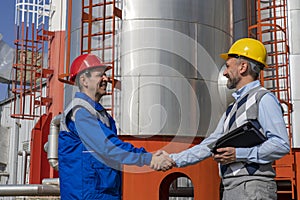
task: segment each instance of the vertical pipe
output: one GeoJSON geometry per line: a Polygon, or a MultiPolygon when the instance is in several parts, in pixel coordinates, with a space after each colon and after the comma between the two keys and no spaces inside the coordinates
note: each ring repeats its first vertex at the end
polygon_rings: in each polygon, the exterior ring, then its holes
{"type": "Polygon", "coordinates": [[[17,10],[18,6],[19,8],[18,0],[15,0],[15,24],[17,24],[18,8],[17,10]]]}
{"type": "Polygon", "coordinates": [[[36,4],[36,0],[35,0],[33,4],[33,7],[32,11],[33,9],[32,20],[32,24],[34,24],[35,20],[35,16],[37,12],[36,11],[36,7],[37,9],[36,4]]]}
{"type": "Polygon", "coordinates": [[[72,21],[71,23],[72,17],[72,0],[69,0],[68,3],[68,16],[67,33],[67,45],[66,62],[66,70],[65,70],[67,74],[69,73],[70,57],[71,40],[71,27],[72,21]]]}
{"type": "Polygon", "coordinates": [[[38,15],[39,9],[38,0],[36,0],[36,6],[37,4],[36,11],[37,11],[36,14],[36,28],[38,28],[38,15]]]}
{"type": "Polygon", "coordinates": [[[29,6],[30,2],[28,0],[28,4],[26,5],[26,9],[25,10],[27,11],[27,15],[26,20],[27,27],[29,27],[29,22],[30,16],[29,18],[30,14],[30,7],[29,6]]]}
{"type": "Polygon", "coordinates": [[[27,161],[27,154],[25,150],[22,150],[22,178],[23,184],[26,184],[26,175],[27,161]]]}
{"type": "Polygon", "coordinates": [[[24,4],[25,3],[21,3],[21,7],[20,5],[21,9],[20,9],[22,13],[22,22],[24,22],[24,16],[25,18],[24,14],[25,15],[24,11],[25,13],[24,9],[25,11],[24,4]]]}
{"type": "Polygon", "coordinates": [[[22,171],[21,169],[22,173],[22,184],[26,184],[26,178],[27,164],[27,160],[28,152],[27,154],[26,150],[21,150],[23,151],[19,151],[18,154],[19,155],[22,157],[22,171]]]}
{"type": "Polygon", "coordinates": [[[58,116],[53,117],[50,124],[50,129],[48,137],[48,142],[47,157],[51,167],[52,167],[56,170],[58,170],[58,139],[60,123],[61,115],[56,115],[58,116]]]}
{"type": "Polygon", "coordinates": [[[11,156],[12,154],[12,160],[14,160],[10,163],[12,163],[10,177],[10,183],[13,184],[17,184],[17,175],[18,157],[18,153],[19,137],[20,119],[16,119],[15,121],[14,130],[15,128],[12,147],[12,151],[11,156]]]}
{"type": "Polygon", "coordinates": [[[43,0],[42,11],[43,19],[42,24],[45,24],[45,4],[46,6],[45,0],[43,0]]]}

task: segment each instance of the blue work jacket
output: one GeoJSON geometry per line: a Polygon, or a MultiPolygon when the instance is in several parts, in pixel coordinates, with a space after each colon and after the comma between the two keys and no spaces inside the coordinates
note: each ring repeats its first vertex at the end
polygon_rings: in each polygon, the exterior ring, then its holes
{"type": "Polygon", "coordinates": [[[102,121],[97,113],[102,112],[103,114],[104,108],[97,102],[95,102],[83,93],[78,92],[71,104],[66,110],[61,121],[61,129],[59,135],[59,142],[58,146],[59,160],[60,191],[62,200],[88,199],[99,200],[120,200],[122,195],[121,191],[122,175],[121,169],[122,164],[135,165],[141,166],[151,164],[152,155],[143,148],[137,148],[130,144],[122,141],[118,138],[115,123],[112,117],[105,112],[109,121],[108,125],[102,121]]]}

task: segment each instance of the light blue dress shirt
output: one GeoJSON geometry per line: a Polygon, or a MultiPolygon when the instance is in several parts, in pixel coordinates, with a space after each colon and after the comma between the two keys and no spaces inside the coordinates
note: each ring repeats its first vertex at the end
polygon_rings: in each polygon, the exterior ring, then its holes
{"type": "MultiPolygon", "coordinates": [[[[285,123],[283,118],[280,104],[277,98],[271,93],[267,93],[267,94],[263,96],[259,104],[258,120],[268,139],[263,143],[257,146],[249,148],[236,148],[236,157],[237,161],[252,162],[262,164],[273,162],[275,160],[280,158],[289,152],[290,148],[289,139],[285,123]]],[[[223,135],[223,128],[225,117],[225,112],[221,118],[214,132],[204,139],[201,143],[181,152],[177,153],[170,154],[170,156],[176,163],[177,167],[182,167],[194,164],[203,160],[211,156],[212,154],[210,150],[211,149],[206,146],[214,142],[223,135]]],[[[246,85],[232,94],[235,99],[237,100],[251,89],[260,85],[260,82],[257,80],[246,85]]]]}

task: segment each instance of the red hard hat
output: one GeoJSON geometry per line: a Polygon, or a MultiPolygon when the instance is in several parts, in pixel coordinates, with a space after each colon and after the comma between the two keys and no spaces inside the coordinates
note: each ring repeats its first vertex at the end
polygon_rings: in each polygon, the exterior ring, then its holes
{"type": "Polygon", "coordinates": [[[104,65],[100,58],[95,55],[91,54],[84,54],[79,56],[73,61],[73,62],[70,68],[70,81],[74,82],[76,77],[79,73],[85,71],[83,70],[99,67],[103,67],[105,71],[108,66],[104,65]]]}

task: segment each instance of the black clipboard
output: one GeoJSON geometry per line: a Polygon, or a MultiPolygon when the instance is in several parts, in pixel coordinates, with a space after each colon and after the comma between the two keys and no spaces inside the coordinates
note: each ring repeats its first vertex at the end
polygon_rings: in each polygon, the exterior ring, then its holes
{"type": "Polygon", "coordinates": [[[226,134],[217,140],[218,141],[207,146],[212,150],[212,152],[216,154],[216,149],[226,147],[237,147],[235,148],[244,147],[252,147],[260,144],[267,140],[267,139],[260,131],[254,121],[248,121],[248,122],[232,131],[226,134]]]}

